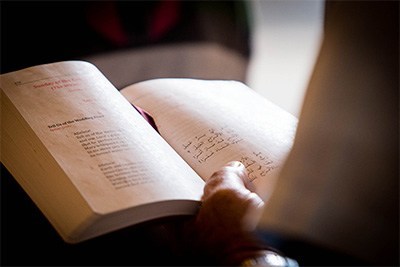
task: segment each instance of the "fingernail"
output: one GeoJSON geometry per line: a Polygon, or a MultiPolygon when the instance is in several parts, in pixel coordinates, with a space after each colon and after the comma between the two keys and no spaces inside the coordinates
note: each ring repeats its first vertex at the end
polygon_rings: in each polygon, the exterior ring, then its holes
{"type": "Polygon", "coordinates": [[[242,167],[243,164],[239,161],[232,161],[228,163],[227,166],[235,167],[237,168],[242,167]]]}

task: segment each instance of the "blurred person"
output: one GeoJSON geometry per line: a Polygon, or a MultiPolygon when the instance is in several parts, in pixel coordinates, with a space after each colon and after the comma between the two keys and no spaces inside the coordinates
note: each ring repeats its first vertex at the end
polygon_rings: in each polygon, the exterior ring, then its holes
{"type": "Polygon", "coordinates": [[[247,182],[245,166],[239,162],[230,162],[212,175],[205,185],[202,206],[192,226],[194,230],[189,236],[196,250],[221,265],[267,266],[272,265],[283,266],[298,265],[399,265],[398,132],[398,1],[341,1],[335,2],[327,1],[326,5],[324,41],[305,98],[293,147],[282,169],[272,196],[265,202],[251,190],[251,185],[247,182]]]}

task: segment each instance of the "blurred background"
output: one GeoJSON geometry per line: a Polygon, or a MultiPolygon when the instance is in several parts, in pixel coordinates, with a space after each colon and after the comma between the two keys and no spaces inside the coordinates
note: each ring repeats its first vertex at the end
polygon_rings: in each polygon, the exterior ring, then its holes
{"type": "Polygon", "coordinates": [[[324,2],[320,0],[303,0],[199,1],[169,1],[1,1],[1,73],[7,72],[39,64],[65,60],[81,59],[90,61],[99,67],[118,89],[135,82],[152,78],[171,77],[184,77],[210,79],[232,79],[242,81],[275,103],[297,116],[301,105],[303,94],[319,48],[322,32],[324,2]]]}

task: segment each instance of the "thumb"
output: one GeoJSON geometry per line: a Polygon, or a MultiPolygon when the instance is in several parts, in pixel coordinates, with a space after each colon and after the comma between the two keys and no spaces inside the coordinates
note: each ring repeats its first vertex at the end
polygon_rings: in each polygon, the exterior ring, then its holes
{"type": "Polygon", "coordinates": [[[231,161],[212,174],[210,178],[206,182],[204,189],[203,200],[204,200],[214,194],[216,191],[228,189],[243,193],[247,193],[251,187],[250,182],[248,178],[246,168],[241,162],[237,161],[231,161]]]}

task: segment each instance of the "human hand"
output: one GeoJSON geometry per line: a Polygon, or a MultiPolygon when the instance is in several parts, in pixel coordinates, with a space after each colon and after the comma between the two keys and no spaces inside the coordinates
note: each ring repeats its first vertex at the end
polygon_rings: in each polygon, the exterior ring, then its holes
{"type": "Polygon", "coordinates": [[[254,185],[250,182],[244,165],[238,161],[233,161],[228,163],[219,170],[214,173],[206,182],[202,198],[202,208],[198,216],[198,220],[204,219],[201,217],[204,216],[209,217],[209,213],[213,213],[216,217],[212,219],[218,219],[218,225],[222,224],[227,227],[231,228],[235,225],[235,228],[248,231],[253,229],[258,221],[251,215],[255,215],[263,208],[264,204],[263,200],[254,192],[254,185]]]}
{"type": "Polygon", "coordinates": [[[249,257],[253,257],[261,254],[265,247],[255,236],[252,232],[256,224],[256,220],[250,216],[255,214],[263,208],[264,202],[256,193],[252,192],[251,182],[248,179],[246,170],[243,164],[237,161],[229,163],[213,174],[206,182],[202,199],[203,203],[195,220],[194,225],[194,232],[197,233],[195,239],[200,250],[204,250],[208,252],[209,256],[219,263],[230,265],[238,265],[245,259],[249,257]]]}

